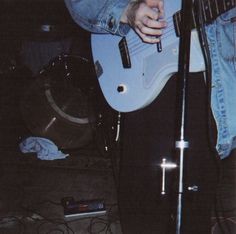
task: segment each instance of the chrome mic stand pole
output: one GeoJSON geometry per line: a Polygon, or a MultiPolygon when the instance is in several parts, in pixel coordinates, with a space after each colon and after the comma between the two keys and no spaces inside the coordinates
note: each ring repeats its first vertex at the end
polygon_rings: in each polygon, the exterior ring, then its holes
{"type": "Polygon", "coordinates": [[[183,194],[184,188],[183,190],[184,161],[184,154],[189,145],[188,141],[185,140],[185,126],[186,110],[187,78],[189,73],[190,47],[191,38],[192,14],[193,5],[192,0],[182,0],[181,23],[180,39],[179,52],[179,63],[178,78],[180,81],[180,109],[179,130],[179,137],[175,144],[176,147],[179,151],[179,173],[178,196],[177,202],[176,225],[176,234],[181,234],[182,216],[182,212],[183,194]]]}

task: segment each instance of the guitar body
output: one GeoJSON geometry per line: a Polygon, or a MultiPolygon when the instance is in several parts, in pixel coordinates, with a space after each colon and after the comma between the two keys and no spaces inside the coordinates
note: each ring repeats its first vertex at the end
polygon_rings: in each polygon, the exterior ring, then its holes
{"type": "MultiPolygon", "coordinates": [[[[92,49],[93,57],[96,69],[99,67],[99,72],[97,72],[99,83],[106,100],[111,107],[116,110],[122,112],[128,112],[137,110],[143,108],[152,102],[156,98],[172,75],[178,71],[179,43],[179,39],[176,35],[172,17],[181,7],[181,0],[170,0],[165,2],[165,15],[168,25],[163,31],[163,34],[161,38],[162,47],[162,51],[158,53],[156,44],[151,44],[143,43],[136,33],[131,29],[126,36],[127,46],[131,64],[131,68],[126,68],[123,66],[122,59],[119,47],[119,43],[122,38],[118,36],[107,34],[92,34],[92,49]]],[[[197,33],[197,32],[193,30],[191,37],[190,71],[194,72],[205,71],[205,66],[197,33]]]]}

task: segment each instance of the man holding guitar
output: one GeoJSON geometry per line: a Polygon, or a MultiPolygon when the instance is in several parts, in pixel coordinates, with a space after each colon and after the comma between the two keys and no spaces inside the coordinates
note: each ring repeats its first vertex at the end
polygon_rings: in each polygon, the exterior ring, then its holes
{"type": "MultiPolygon", "coordinates": [[[[175,139],[177,94],[176,96],[177,79],[173,74],[177,72],[178,64],[178,21],[180,14],[174,10],[180,10],[181,1],[175,0],[130,0],[64,0],[72,17],[80,26],[97,35],[98,49],[94,48],[93,52],[97,74],[104,95],[111,107],[121,112],[131,112],[124,113],[122,147],[119,190],[118,194],[122,228],[124,234],[163,234],[175,232],[175,215],[176,183],[174,173],[168,172],[166,195],[161,196],[161,178],[162,172],[160,167],[163,157],[168,161],[177,161],[173,152],[175,139]],[[114,37],[117,42],[118,53],[109,55],[105,53],[115,50],[107,45],[114,37]],[[121,37],[125,38],[124,47],[120,48],[121,37]],[[124,48],[126,52],[124,58],[119,54],[124,48]],[[160,80],[160,74],[166,79],[160,80]],[[105,54],[106,59],[99,56],[105,54]],[[109,64],[106,70],[106,63],[109,64]]],[[[216,176],[215,171],[214,159],[219,156],[223,159],[233,154],[236,146],[236,85],[234,81],[236,76],[236,40],[235,35],[236,25],[235,0],[203,0],[203,23],[208,24],[206,29],[212,63],[212,92],[210,105],[202,71],[206,68],[202,64],[202,55],[197,55],[201,51],[199,45],[194,45],[191,49],[192,56],[190,70],[199,73],[190,75],[189,80],[187,127],[186,133],[190,143],[185,171],[186,177],[184,183],[186,189],[184,198],[183,227],[182,234],[210,234],[210,220],[216,176]],[[216,151],[212,150],[209,144],[209,128],[213,133],[213,138],[217,140],[214,146],[216,151]],[[208,106],[211,106],[213,116],[209,116],[208,106]],[[214,120],[215,124],[209,126],[208,119],[214,120]],[[200,188],[198,192],[193,191],[196,187],[200,188]]]]}

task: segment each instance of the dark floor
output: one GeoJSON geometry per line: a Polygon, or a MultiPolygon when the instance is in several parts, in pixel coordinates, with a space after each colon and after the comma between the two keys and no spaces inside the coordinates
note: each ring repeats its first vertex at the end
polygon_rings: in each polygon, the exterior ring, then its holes
{"type": "Polygon", "coordinates": [[[70,234],[75,233],[85,234],[94,233],[113,233],[120,234],[121,230],[119,220],[117,203],[116,190],[110,158],[99,149],[93,141],[87,145],[77,150],[69,151],[70,156],[66,159],[49,161],[38,159],[35,153],[25,154],[21,153],[18,145],[23,139],[31,134],[27,129],[25,123],[22,119],[18,104],[21,97],[22,79],[16,76],[1,76],[1,91],[0,140],[0,234],[27,234],[66,233],[70,234]],[[73,197],[75,201],[95,199],[103,199],[106,207],[106,215],[82,218],[76,218],[72,220],[65,220],[61,200],[63,197],[73,197]]]}
{"type": "MultiPolygon", "coordinates": [[[[9,123],[9,125],[1,128],[2,139],[1,144],[1,154],[0,185],[1,189],[0,198],[0,233],[30,233],[28,234],[38,233],[121,233],[117,208],[116,192],[110,160],[99,152],[92,144],[83,149],[72,151],[67,159],[51,161],[45,161],[39,160],[35,154],[25,154],[21,153],[18,147],[19,138],[23,137],[27,132],[22,125],[18,127],[16,123],[9,123]],[[70,221],[65,221],[63,213],[63,208],[60,202],[63,197],[72,197],[76,200],[103,199],[106,206],[107,214],[97,218],[89,218],[77,219],[70,221]]],[[[5,123],[8,122],[5,118],[5,123]]]]}
{"type": "Polygon", "coordinates": [[[120,233],[119,217],[117,211],[116,190],[114,184],[110,163],[108,159],[104,159],[95,152],[87,150],[84,152],[75,152],[67,160],[45,161],[37,160],[34,155],[25,155],[12,148],[6,149],[1,153],[1,176],[0,180],[1,192],[0,199],[1,203],[1,212],[0,233],[102,233],[120,233]],[[72,197],[76,200],[100,199],[104,199],[107,210],[107,214],[98,218],[86,218],[69,221],[64,220],[63,209],[60,202],[63,197],[72,197]]]}

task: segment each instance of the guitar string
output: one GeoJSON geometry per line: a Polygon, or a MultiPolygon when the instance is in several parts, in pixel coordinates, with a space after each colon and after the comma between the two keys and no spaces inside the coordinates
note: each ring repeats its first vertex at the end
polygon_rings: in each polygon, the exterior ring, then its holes
{"type": "MultiPolygon", "coordinates": [[[[136,37],[136,39],[133,43],[133,45],[129,47],[130,53],[133,56],[147,49],[149,47],[154,46],[156,45],[145,43],[140,43],[140,39],[136,37]]],[[[175,31],[173,27],[172,29],[164,33],[162,37],[161,36],[161,40],[163,40],[169,37],[173,31],[175,31]]]]}
{"type": "MultiPolygon", "coordinates": [[[[134,44],[138,41],[140,41],[139,37],[135,36],[131,36],[133,37],[129,38],[129,44],[131,49],[133,47],[133,43],[134,44]]],[[[173,31],[173,25],[169,26],[168,28],[164,29],[163,33],[161,37],[164,38],[163,36],[165,36],[165,38],[168,33],[172,33],[173,31]]]]}
{"type": "MultiPolygon", "coordinates": [[[[144,43],[140,43],[140,38],[136,36],[132,36],[129,40],[129,46],[130,54],[133,55],[134,55],[143,51],[144,50],[146,50],[146,48],[152,46],[152,44],[144,43]]],[[[173,32],[173,30],[175,30],[173,26],[174,25],[173,21],[173,17],[169,17],[168,19],[167,17],[167,24],[170,25],[167,29],[163,31],[163,36],[162,34],[161,39],[164,39],[170,36],[169,34],[173,32]]],[[[231,4],[230,2],[227,2],[228,6],[227,4],[228,7],[231,6],[231,4]]],[[[180,11],[179,11],[175,14],[179,15],[180,11]]],[[[232,4],[233,5],[235,5],[235,3],[232,4]]],[[[234,0],[232,0],[233,3],[234,0]]]]}
{"type": "MultiPolygon", "coordinates": [[[[129,52],[131,56],[134,56],[138,54],[138,53],[142,53],[145,49],[146,50],[151,47],[156,46],[155,44],[151,44],[145,43],[140,42],[139,37],[138,40],[136,36],[136,40],[134,44],[134,41],[132,46],[129,46],[129,52]]],[[[165,40],[164,39],[169,37],[171,32],[175,31],[174,30],[170,30],[161,37],[161,40],[165,40]]]]}
{"type": "MultiPolygon", "coordinates": [[[[171,27],[173,26],[173,17],[171,17],[173,16],[169,17],[168,16],[167,21],[168,26],[170,22],[171,23],[170,27],[167,28],[167,30],[171,27]]],[[[129,45],[130,43],[130,48],[132,48],[132,44],[134,41],[134,43],[137,42],[137,37],[135,36],[136,37],[131,37],[129,43],[130,41],[129,45]],[[132,39],[134,39],[133,42],[132,41],[132,39]]],[[[175,13],[175,15],[179,15],[180,13],[180,11],[179,11],[175,13]]],[[[167,31],[163,33],[167,34],[169,32],[167,31]]],[[[228,5],[231,5],[229,4],[231,3],[227,2],[228,5]]],[[[235,0],[231,0],[232,2],[235,0]]],[[[169,30],[172,31],[172,30],[173,29],[169,30]]],[[[232,5],[234,5],[233,3],[232,5]]]]}
{"type": "MultiPolygon", "coordinates": [[[[130,44],[132,47],[132,43],[135,43],[137,40],[137,36],[134,36],[130,38],[130,44]],[[134,39],[133,41],[131,40],[134,39]]],[[[167,17],[167,25],[169,26],[170,24],[170,27],[173,25],[169,23],[172,23],[173,21],[171,18],[173,17],[169,17],[168,19],[167,17]]],[[[168,26],[167,31],[169,28],[168,26]]]]}
{"type": "MultiPolygon", "coordinates": [[[[154,46],[156,45],[145,43],[140,43],[140,41],[136,40],[136,44],[131,47],[130,54],[133,55],[134,55],[143,51],[144,50],[145,50],[149,47],[154,46]]],[[[161,36],[161,40],[163,40],[169,37],[170,35],[174,30],[173,27],[172,29],[163,34],[163,36],[161,36]]]]}
{"type": "MultiPolygon", "coordinates": [[[[130,37],[128,40],[129,48],[131,56],[132,55],[134,55],[143,51],[144,49],[145,51],[147,47],[153,46],[153,44],[144,43],[140,43],[140,38],[135,35],[135,36],[130,37]]],[[[170,36],[169,34],[173,32],[174,30],[172,17],[168,18],[167,19],[167,23],[169,27],[164,31],[162,37],[161,35],[161,39],[164,39],[170,36]]]]}

